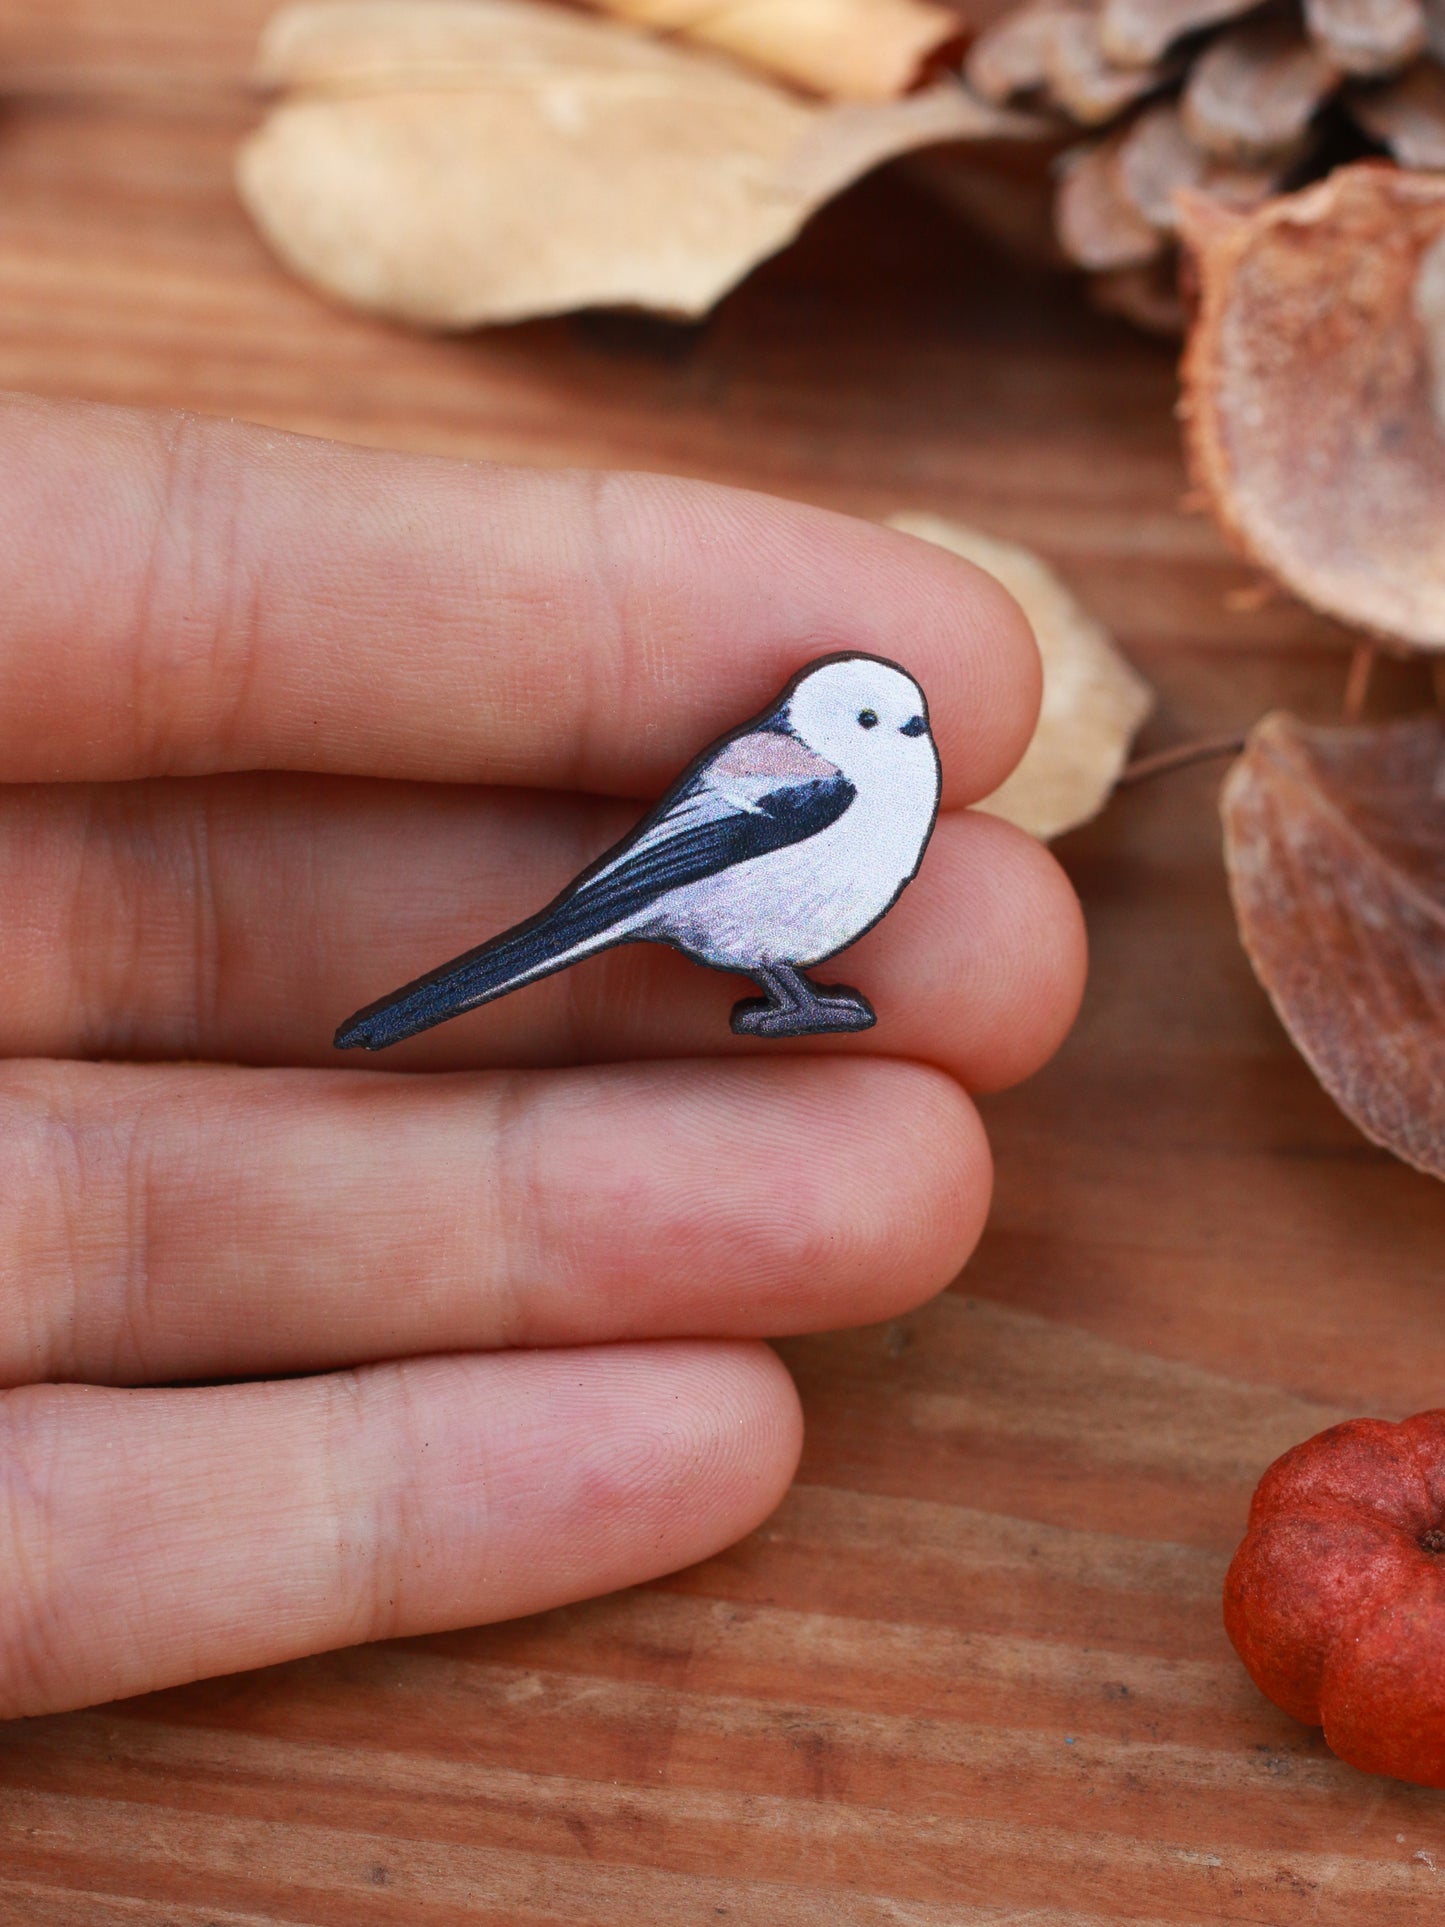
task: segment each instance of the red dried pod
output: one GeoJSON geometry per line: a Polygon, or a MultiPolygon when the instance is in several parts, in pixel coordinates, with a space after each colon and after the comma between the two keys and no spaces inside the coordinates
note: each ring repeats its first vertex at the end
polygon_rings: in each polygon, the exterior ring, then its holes
{"type": "Polygon", "coordinates": [[[1248,1531],[1230,1566],[1223,1599],[1226,1630],[1253,1680],[1271,1700],[1302,1721],[1323,1726],[1326,1741],[1342,1758],[1360,1769],[1432,1787],[1445,1787],[1445,1410],[1433,1410],[1397,1424],[1365,1418],[1333,1427],[1285,1453],[1263,1476],[1252,1501],[1248,1531]]]}

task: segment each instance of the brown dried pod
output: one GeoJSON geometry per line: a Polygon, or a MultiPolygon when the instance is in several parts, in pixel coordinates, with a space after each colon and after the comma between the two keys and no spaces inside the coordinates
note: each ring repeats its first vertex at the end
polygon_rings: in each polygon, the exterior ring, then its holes
{"type": "Polygon", "coordinates": [[[1167,83],[1177,71],[1176,65],[1167,62],[1128,67],[1115,65],[1106,54],[1101,43],[1099,20],[1091,12],[1073,11],[1057,16],[1047,37],[1044,52],[1048,91],[1052,100],[1082,126],[1099,126],[1116,118],[1125,109],[1167,83]]]}
{"type": "Polygon", "coordinates": [[[1119,130],[1092,146],[1076,149],[1065,158],[1055,203],[1055,226],[1061,245],[1071,262],[1094,272],[1143,265],[1158,256],[1167,245],[1166,238],[1141,214],[1124,189],[1118,161],[1128,130],[1119,130]]]}
{"type": "Polygon", "coordinates": [[[1424,0],[1303,0],[1305,20],[1310,35],[1343,71],[1364,76],[1393,73],[1425,49],[1428,35],[1424,0]]]}
{"type": "Polygon", "coordinates": [[[999,105],[1021,95],[1040,91],[1048,84],[1048,51],[1055,25],[1063,14],[1075,10],[1076,0],[1027,0],[1025,4],[987,26],[970,47],[964,63],[964,78],[981,97],[999,105]]]}
{"type": "Polygon", "coordinates": [[[1088,292],[1093,305],[1102,311],[1122,317],[1145,332],[1174,340],[1183,334],[1187,319],[1186,305],[1179,286],[1177,253],[1173,250],[1148,264],[1099,272],[1090,278],[1088,292]]]}
{"type": "Polygon", "coordinates": [[[1350,110],[1355,121],[1407,168],[1445,170],[1445,70],[1426,59],[1395,80],[1382,86],[1359,87],[1350,94],[1350,110]]]}
{"type": "Polygon", "coordinates": [[[1320,183],[1242,215],[1194,193],[1180,195],[1182,234],[1193,255],[1199,301],[1184,357],[1182,410],[1192,470],[1226,530],[1248,555],[1315,608],[1400,645],[1445,651],[1445,421],[1434,406],[1441,352],[1432,252],[1445,234],[1445,179],[1372,162],[1341,169],[1320,183]]]}
{"type": "Polygon", "coordinates": [[[1262,720],[1226,781],[1222,798],[1226,862],[1241,937],[1253,967],[1296,1045],[1330,1095],[1367,1136],[1425,1172],[1445,1178],[1445,723],[1436,715],[1369,728],[1315,729],[1277,713],[1262,720]]]}
{"type": "Polygon", "coordinates": [[[1123,66],[1147,66],[1161,60],[1176,41],[1203,28],[1249,13],[1257,0],[1104,0],[1100,16],[1100,40],[1107,58],[1123,66]]]}
{"type": "Polygon", "coordinates": [[[1314,115],[1339,85],[1340,71],[1324,52],[1303,37],[1294,23],[1261,20],[1233,29],[1216,39],[1194,62],[1182,96],[1182,119],[1193,141],[1217,158],[1235,163],[1287,159],[1296,153],[1314,115]]]}
{"type": "Polygon", "coordinates": [[[1185,132],[1177,100],[1167,100],[1156,103],[1137,116],[1123,135],[1118,148],[1117,167],[1121,190],[1144,220],[1160,232],[1173,232],[1178,220],[1173,198],[1180,189],[1200,186],[1208,166],[1208,158],[1185,132]]]}
{"type": "Polygon", "coordinates": [[[1162,234],[1174,234],[1178,226],[1177,194],[1186,188],[1200,188],[1231,206],[1252,207],[1273,192],[1279,180],[1276,168],[1223,165],[1195,144],[1185,126],[1178,101],[1166,100],[1152,105],[1135,118],[1121,138],[1117,159],[1118,179],[1123,192],[1139,214],[1162,234]]]}

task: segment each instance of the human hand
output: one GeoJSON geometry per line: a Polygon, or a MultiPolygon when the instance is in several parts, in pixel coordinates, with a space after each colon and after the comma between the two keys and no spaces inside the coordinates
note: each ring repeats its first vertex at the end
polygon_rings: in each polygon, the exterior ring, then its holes
{"type": "Polygon", "coordinates": [[[638,1581],[704,1557],[748,1531],[778,1502],[795,1466],[801,1425],[791,1382],[762,1337],[894,1316],[948,1283],[980,1233],[991,1179],[985,1137],[967,1094],[1027,1076],[1062,1039],[1082,989],[1078,908],[1054,861],[1028,837],[962,807],[996,786],[1026,746],[1038,698],[1038,658],[1015,605],[968,564],[902,535],[765,498],[665,479],[509,471],[382,455],[225,424],[10,399],[0,412],[0,1387],[0,1715],[64,1708],[358,1641],[513,1616],[638,1581]],[[631,797],[655,796],[708,740],[757,711],[810,658],[844,648],[899,660],[925,687],[944,772],[943,811],[918,880],[845,962],[881,1013],[876,1030],[782,1046],[732,1036],[727,1013],[744,985],[649,945],[618,949],[418,1038],[360,1072],[330,1047],[338,1017],[534,910],[637,818],[631,797]]]}

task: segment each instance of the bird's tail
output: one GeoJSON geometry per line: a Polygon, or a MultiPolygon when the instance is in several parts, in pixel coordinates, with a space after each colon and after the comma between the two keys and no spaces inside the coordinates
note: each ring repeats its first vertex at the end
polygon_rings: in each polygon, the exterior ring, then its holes
{"type": "Polygon", "coordinates": [[[563,968],[623,937],[604,905],[593,907],[574,897],[457,958],[352,1015],[336,1030],[335,1048],[379,1050],[563,968]]]}

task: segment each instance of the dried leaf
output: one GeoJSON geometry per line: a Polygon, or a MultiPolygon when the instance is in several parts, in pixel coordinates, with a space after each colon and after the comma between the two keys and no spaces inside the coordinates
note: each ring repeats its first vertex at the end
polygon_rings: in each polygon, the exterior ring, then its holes
{"type": "Polygon", "coordinates": [[[1098,18],[1090,12],[1072,11],[1056,16],[1044,50],[1049,96],[1082,126],[1100,126],[1116,118],[1123,110],[1166,84],[1177,70],[1173,63],[1152,63],[1129,66],[1114,65],[1103,49],[1098,18]]]}
{"type": "Polygon", "coordinates": [[[1396,80],[1385,85],[1352,90],[1349,105],[1355,121],[1389,151],[1400,164],[1409,168],[1445,170],[1445,71],[1427,59],[1396,80]]]}
{"type": "Polygon", "coordinates": [[[1193,65],[1182,96],[1182,119],[1193,141],[1225,162],[1292,159],[1317,111],[1335,90],[1340,77],[1338,68],[1324,52],[1302,36],[1292,23],[1262,20],[1229,31],[1211,44],[1193,65]]]}
{"type": "Polygon", "coordinates": [[[962,37],[961,15],[930,0],[587,0],[590,4],[650,30],[682,35],[735,56],[816,93],[844,100],[885,100],[903,93],[918,79],[926,59],[946,43],[962,37]]]}
{"type": "Polygon", "coordinates": [[[1176,41],[1207,26],[1237,17],[1251,10],[1257,0],[1104,0],[1100,16],[1100,42],[1108,58],[1123,66],[1147,66],[1161,60],[1176,41]]]}
{"type": "Polygon", "coordinates": [[[1423,0],[1304,0],[1304,17],[1310,35],[1343,71],[1369,77],[1394,72],[1425,50],[1428,34],[1423,0]]]}
{"type": "Polygon", "coordinates": [[[1165,238],[1138,209],[1124,187],[1119,164],[1121,151],[1129,133],[1121,129],[1094,145],[1075,149],[1066,159],[1055,202],[1055,226],[1061,245],[1070,260],[1094,272],[1142,265],[1159,256],[1166,246],[1165,238]]]}
{"type": "Polygon", "coordinates": [[[1278,713],[1263,720],[1225,783],[1222,801],[1227,868],[1241,935],[1252,964],[1290,1035],[1330,1095],[1367,1136],[1422,1170],[1445,1178],[1445,724],[1435,716],[1370,728],[1318,730],[1278,713]]]}
{"type": "Polygon", "coordinates": [[[262,76],[293,91],[243,147],[237,164],[241,196],[269,241],[296,272],[352,304],[431,327],[459,328],[594,305],[642,306],[685,317],[702,314],[756,263],[785,245],[820,203],[885,158],[936,142],[1032,133],[1035,123],[979,102],[953,81],[884,105],[815,106],[737,68],[625,28],[523,0],[338,0],[288,9],[273,20],[262,43],[262,76]]]}
{"type": "Polygon", "coordinates": [[[1094,817],[1107,801],[1123,765],[1133,736],[1152,706],[1152,691],[1116,649],[1102,625],[1087,613],[1048,565],[1027,548],[927,513],[906,513],[891,517],[889,525],[943,547],[993,574],[1019,602],[1034,629],[1043,661],[1043,697],[1039,723],[1028,751],[1008,780],[978,807],[1047,840],[1094,817]]]}
{"type": "Polygon", "coordinates": [[[1195,196],[1181,196],[1184,236],[1195,256],[1200,303],[1185,355],[1183,409],[1192,468],[1225,529],[1248,555],[1315,608],[1406,646],[1445,650],[1445,426],[1432,405],[1438,364],[1430,336],[1432,249],[1445,233],[1445,178],[1364,162],[1243,216],[1195,196]]]}

